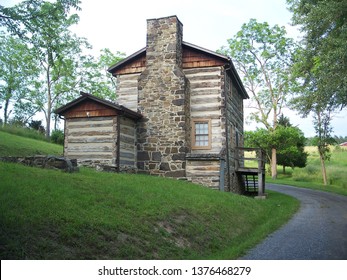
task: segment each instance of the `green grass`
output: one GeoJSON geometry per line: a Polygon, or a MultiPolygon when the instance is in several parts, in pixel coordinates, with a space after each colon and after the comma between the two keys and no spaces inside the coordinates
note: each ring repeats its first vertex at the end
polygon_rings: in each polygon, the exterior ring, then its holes
{"type": "MultiPolygon", "coordinates": [[[[0,162],[0,259],[236,259],[288,220],[299,207],[299,202],[293,198],[270,191],[267,200],[258,200],[229,193],[223,193],[182,181],[141,175],[102,173],[83,167],[79,173],[64,173],[57,171],[29,167],[11,163],[0,162]]],[[[62,147],[9,134],[0,131],[0,157],[5,155],[58,154],[62,153],[62,147]]]]}
{"type": "Polygon", "coordinates": [[[293,169],[287,168],[284,175],[281,168],[278,168],[278,177],[275,181],[268,176],[266,179],[267,182],[272,183],[284,184],[307,188],[315,189],[345,195],[347,195],[347,149],[343,147],[331,147],[331,158],[326,164],[327,174],[329,185],[325,186],[323,182],[319,157],[318,153],[315,147],[306,147],[306,150],[309,154],[306,168],[297,168],[293,169]]]}
{"type": "Polygon", "coordinates": [[[46,170],[7,163],[0,163],[0,171],[2,178],[0,184],[0,259],[234,259],[238,257],[288,220],[298,208],[298,202],[293,198],[270,192],[268,200],[256,200],[251,198],[215,191],[186,182],[142,175],[136,175],[101,173],[88,169],[82,169],[80,173],[69,174],[50,170],[46,170]]]}
{"type": "Polygon", "coordinates": [[[45,135],[41,133],[36,130],[19,126],[13,125],[7,125],[5,126],[0,126],[0,131],[5,132],[16,135],[21,136],[27,138],[43,141],[49,142],[45,136],[45,135]]]}
{"type": "Polygon", "coordinates": [[[0,156],[18,156],[43,155],[63,155],[63,146],[58,145],[54,144],[41,140],[37,140],[30,138],[9,133],[8,132],[0,131],[0,156]]]}

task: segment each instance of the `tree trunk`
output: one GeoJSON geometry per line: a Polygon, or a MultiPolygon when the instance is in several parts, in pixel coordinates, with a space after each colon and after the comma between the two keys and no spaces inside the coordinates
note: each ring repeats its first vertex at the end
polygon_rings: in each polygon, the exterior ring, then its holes
{"type": "Polygon", "coordinates": [[[50,133],[51,117],[51,102],[52,98],[51,88],[50,71],[49,66],[46,70],[47,86],[47,104],[46,121],[46,130],[45,135],[47,139],[50,137],[50,133]]]}
{"type": "Polygon", "coordinates": [[[283,165],[283,174],[285,174],[285,165],[283,165]]]}
{"type": "Polygon", "coordinates": [[[319,151],[321,166],[322,173],[323,179],[323,184],[326,185],[328,184],[326,169],[324,155],[319,151]]]}
{"type": "Polygon", "coordinates": [[[4,107],[4,117],[3,126],[4,128],[6,124],[7,126],[9,114],[8,111],[9,103],[9,99],[6,99],[4,107]]]}
{"type": "Polygon", "coordinates": [[[276,148],[272,148],[271,166],[271,171],[272,179],[276,179],[277,177],[277,155],[276,148]]]}

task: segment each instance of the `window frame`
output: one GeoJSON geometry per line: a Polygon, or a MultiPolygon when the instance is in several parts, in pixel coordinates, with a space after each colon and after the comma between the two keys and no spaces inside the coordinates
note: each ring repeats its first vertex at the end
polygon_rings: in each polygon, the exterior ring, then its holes
{"type": "Polygon", "coordinates": [[[212,146],[212,132],[211,119],[204,119],[200,118],[202,119],[192,119],[192,137],[191,135],[192,149],[195,150],[211,150],[212,146]],[[200,146],[196,145],[196,124],[198,123],[207,123],[208,127],[208,145],[206,146],[200,146]]]}

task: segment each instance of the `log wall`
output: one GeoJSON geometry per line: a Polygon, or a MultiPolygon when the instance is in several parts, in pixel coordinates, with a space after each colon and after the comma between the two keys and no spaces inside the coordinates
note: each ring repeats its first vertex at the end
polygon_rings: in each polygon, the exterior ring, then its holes
{"type": "Polygon", "coordinates": [[[119,156],[120,156],[119,162],[120,166],[120,170],[129,169],[129,168],[133,169],[136,168],[136,154],[137,156],[136,147],[136,125],[135,121],[124,117],[120,117],[119,124],[120,122],[120,130],[119,134],[120,144],[119,156]]]}
{"type": "Polygon", "coordinates": [[[188,155],[186,162],[186,176],[188,181],[208,187],[214,189],[219,189],[220,179],[220,159],[217,157],[213,158],[209,158],[206,154],[205,157],[198,158],[190,157],[188,155]]]}
{"type": "Polygon", "coordinates": [[[215,67],[209,67],[186,69],[183,70],[190,82],[191,94],[191,119],[211,119],[211,130],[212,138],[211,149],[192,149],[191,154],[187,155],[186,162],[186,176],[189,181],[215,189],[219,189],[220,179],[220,167],[221,153],[225,144],[225,120],[222,116],[222,110],[223,80],[223,68],[219,66],[215,67]]]}
{"type": "Polygon", "coordinates": [[[70,158],[76,158],[81,165],[91,165],[104,164],[108,165],[115,164],[116,162],[117,125],[117,116],[112,116],[110,117],[77,118],[66,119],[65,128],[65,133],[64,156],[70,158]]]}
{"type": "Polygon", "coordinates": [[[117,101],[119,104],[124,106],[136,112],[137,112],[138,108],[138,78],[140,75],[140,73],[136,73],[134,74],[118,75],[117,78],[117,101]]]}
{"type": "Polygon", "coordinates": [[[208,67],[204,68],[183,69],[183,71],[190,82],[191,100],[191,119],[211,119],[212,141],[211,149],[201,150],[192,150],[191,154],[207,154],[205,153],[219,154],[225,142],[225,136],[223,136],[224,126],[224,122],[222,116],[221,106],[222,92],[222,67],[208,67]]]}
{"type": "Polygon", "coordinates": [[[224,97],[226,121],[227,129],[226,128],[227,144],[227,160],[228,176],[226,184],[230,191],[237,193],[242,193],[244,188],[243,184],[240,180],[236,173],[235,158],[236,147],[238,146],[242,147],[243,145],[243,100],[240,93],[239,93],[234,85],[234,82],[230,75],[226,73],[224,77],[225,87],[225,92],[224,97]]]}

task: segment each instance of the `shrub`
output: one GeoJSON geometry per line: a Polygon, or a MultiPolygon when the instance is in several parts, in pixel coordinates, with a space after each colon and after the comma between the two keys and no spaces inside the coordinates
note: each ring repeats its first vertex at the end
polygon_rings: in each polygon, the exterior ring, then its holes
{"type": "Polygon", "coordinates": [[[63,145],[64,143],[64,132],[61,130],[55,130],[53,131],[52,131],[51,135],[50,139],[51,137],[51,142],[56,144],[63,145]]]}

